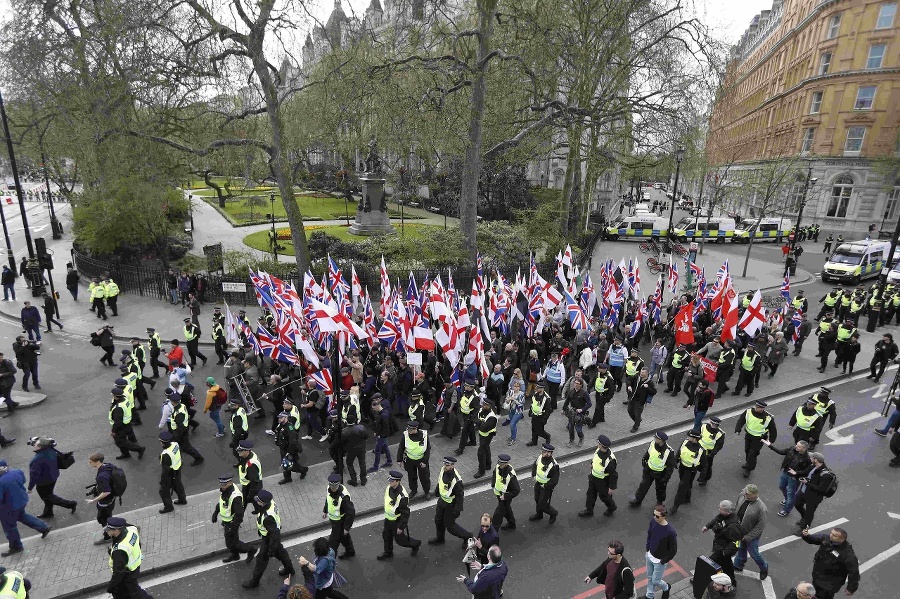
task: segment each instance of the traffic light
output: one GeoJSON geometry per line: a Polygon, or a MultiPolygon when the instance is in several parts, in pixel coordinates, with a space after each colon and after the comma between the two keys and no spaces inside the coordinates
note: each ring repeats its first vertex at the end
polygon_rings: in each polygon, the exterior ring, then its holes
{"type": "Polygon", "coordinates": [[[48,251],[46,247],[46,243],[43,237],[37,237],[35,240],[35,247],[38,261],[41,269],[52,270],[53,266],[52,255],[48,251]]]}

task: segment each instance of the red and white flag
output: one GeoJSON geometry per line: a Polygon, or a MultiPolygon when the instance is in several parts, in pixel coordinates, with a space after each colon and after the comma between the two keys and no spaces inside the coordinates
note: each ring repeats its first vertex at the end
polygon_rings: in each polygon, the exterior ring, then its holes
{"type": "Polygon", "coordinates": [[[675,338],[676,344],[690,345],[694,343],[693,324],[693,317],[694,305],[693,301],[682,307],[676,315],[674,323],[675,327],[675,338]]]}
{"type": "Polygon", "coordinates": [[[379,316],[381,320],[385,319],[392,309],[391,302],[391,292],[390,279],[385,264],[383,255],[381,261],[380,273],[381,293],[379,316]]]}
{"type": "Polygon", "coordinates": [[[760,289],[758,289],[755,293],[750,303],[739,321],[738,326],[748,334],[751,338],[755,336],[761,327],[766,324],[766,316],[765,309],[762,305],[760,289]]]}
{"type": "Polygon", "coordinates": [[[738,316],[738,303],[737,296],[733,290],[729,287],[724,294],[722,302],[722,308],[723,328],[720,334],[720,338],[722,342],[735,339],[737,334],[738,316]]]}

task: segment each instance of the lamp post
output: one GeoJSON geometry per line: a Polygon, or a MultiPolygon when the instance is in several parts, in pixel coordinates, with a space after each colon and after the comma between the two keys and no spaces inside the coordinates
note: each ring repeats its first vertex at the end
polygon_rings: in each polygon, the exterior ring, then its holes
{"type": "Polygon", "coordinates": [[[47,163],[43,149],[41,149],[41,155],[42,167],[47,193],[48,207],[51,223],[52,238],[56,240],[60,239],[62,236],[59,223],[55,213],[55,208],[53,202],[50,186],[49,176],[47,170],[47,163]]]}
{"type": "MultiPolygon", "coordinates": [[[[874,305],[870,306],[869,313],[869,319],[866,326],[866,332],[874,332],[879,322],[882,313],[884,301],[884,290],[887,284],[887,278],[892,266],[893,256],[898,244],[898,238],[900,238],[900,220],[899,218],[892,235],[890,248],[881,270],[879,277],[879,282],[873,293],[874,305]]],[[[895,391],[897,378],[895,376],[895,384],[891,386],[895,391]]]]}
{"type": "Polygon", "coordinates": [[[796,258],[794,258],[794,251],[800,227],[803,211],[806,204],[809,188],[817,182],[817,178],[811,178],[811,164],[808,168],[807,175],[804,184],[803,191],[798,210],[797,218],[792,238],[790,240],[789,256],[795,261],[794,264],[796,267],[796,258]]]}
{"type": "Polygon", "coordinates": [[[275,196],[274,192],[270,192],[271,214],[271,235],[272,253],[273,261],[277,263],[277,236],[275,226],[275,219],[274,210],[275,200],[275,196]]]}
{"type": "Polygon", "coordinates": [[[670,212],[667,233],[668,250],[670,255],[670,266],[671,264],[672,245],[673,231],[673,222],[675,202],[674,199],[677,195],[677,191],[680,172],[680,165],[683,159],[685,152],[684,147],[680,146],[675,150],[676,170],[675,179],[673,187],[673,198],[670,207],[670,212]]]}
{"type": "MultiPolygon", "coordinates": [[[[0,94],[0,119],[2,119],[3,131],[5,136],[10,162],[12,172],[21,214],[24,233],[29,259],[35,259],[35,254],[30,229],[28,224],[24,201],[24,195],[18,173],[14,150],[3,100],[1,92],[0,94]]],[[[9,250],[9,258],[12,269],[15,269],[15,261],[11,250],[9,250]]],[[[7,239],[8,248],[9,243],[7,239]]]]}

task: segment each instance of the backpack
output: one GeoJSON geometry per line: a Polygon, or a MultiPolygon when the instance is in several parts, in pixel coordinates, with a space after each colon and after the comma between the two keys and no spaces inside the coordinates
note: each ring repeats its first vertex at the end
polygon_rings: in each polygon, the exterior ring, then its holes
{"type": "Polygon", "coordinates": [[[110,487],[113,495],[119,498],[119,504],[122,505],[122,497],[127,488],[127,480],[123,469],[117,466],[113,466],[110,479],[110,487]]]}
{"type": "Polygon", "coordinates": [[[57,458],[57,467],[62,470],[67,469],[75,464],[74,452],[61,452],[55,449],[57,458]]]}
{"type": "Polygon", "coordinates": [[[91,338],[90,343],[94,346],[98,347],[102,344],[101,343],[99,335],[95,332],[91,334],[91,338]]]}
{"type": "Polygon", "coordinates": [[[831,474],[832,478],[829,486],[825,489],[824,494],[825,498],[830,498],[834,496],[838,489],[839,484],[835,473],[830,471],[826,471],[831,474]]]}
{"type": "Polygon", "coordinates": [[[227,392],[224,388],[220,387],[216,392],[214,396],[214,404],[217,406],[221,406],[225,405],[228,401],[228,397],[227,392]]]}

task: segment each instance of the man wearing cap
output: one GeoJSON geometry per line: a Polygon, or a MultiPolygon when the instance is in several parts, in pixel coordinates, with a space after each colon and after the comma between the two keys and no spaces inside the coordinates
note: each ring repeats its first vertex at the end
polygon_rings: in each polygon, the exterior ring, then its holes
{"type": "Polygon", "coordinates": [[[878,383],[883,375],[887,365],[898,356],[900,349],[896,343],[894,343],[892,334],[886,332],[879,341],[875,345],[875,349],[873,357],[870,363],[870,374],[866,378],[878,383]]]}
{"type": "Polygon", "coordinates": [[[636,348],[632,348],[630,351],[630,357],[625,361],[624,368],[626,386],[633,386],[634,381],[636,381],[641,370],[644,366],[644,361],[640,357],[636,348]]]}
{"type": "Polygon", "coordinates": [[[28,599],[28,592],[31,588],[31,582],[20,572],[0,566],[0,597],[14,599],[28,599]]]}
{"type": "Polygon", "coordinates": [[[58,466],[58,455],[55,448],[56,442],[52,439],[45,437],[31,439],[29,444],[33,446],[34,455],[29,464],[29,479],[28,492],[37,487],[38,494],[44,503],[44,508],[39,518],[54,518],[53,507],[55,505],[71,510],[75,514],[77,502],[73,500],[67,500],[54,495],[54,489],[60,475],[60,470],[58,466]]]}
{"type": "Polygon", "coordinates": [[[701,599],[732,599],[736,597],[737,589],[731,585],[731,580],[727,574],[721,573],[717,573],[711,577],[710,582],[701,599]]]}
{"type": "Polygon", "coordinates": [[[667,485],[676,465],[676,455],[673,449],[667,444],[668,436],[664,431],[658,430],[645,453],[642,459],[643,468],[642,475],[642,480],[636,492],[633,500],[629,501],[630,507],[636,507],[641,504],[651,485],[655,484],[657,504],[664,504],[667,492],[667,485]]]}
{"type": "Polygon", "coordinates": [[[823,304],[818,314],[815,319],[817,321],[821,320],[826,313],[834,311],[843,294],[841,285],[837,285],[832,291],[828,292],[819,302],[823,304]]]}
{"type": "Polygon", "coordinates": [[[858,332],[852,320],[846,319],[837,329],[835,349],[835,361],[833,365],[836,368],[846,360],[846,349],[851,338],[855,333],[858,337],[858,332]]]}
{"type": "Polygon", "coordinates": [[[131,424],[132,416],[132,410],[125,397],[122,389],[116,386],[112,390],[112,404],[109,411],[108,418],[111,428],[111,434],[115,444],[121,452],[115,459],[129,459],[131,450],[137,452],[139,459],[143,458],[145,448],[133,441],[134,435],[131,424]]]}
{"type": "Polygon", "coordinates": [[[242,493],[233,483],[233,475],[227,474],[218,478],[220,496],[212,515],[212,523],[216,523],[221,517],[226,548],[231,553],[221,561],[226,564],[240,559],[240,553],[248,553],[246,561],[250,563],[258,550],[239,540],[239,532],[245,510],[245,506],[242,493]]]}
{"type": "Polygon", "coordinates": [[[738,372],[738,379],[736,387],[731,395],[739,395],[745,384],[747,388],[746,397],[751,396],[754,390],[754,382],[758,371],[761,367],[762,361],[753,344],[749,342],[747,346],[743,351],[740,357],[738,372]]]}
{"type": "Polygon", "coordinates": [[[819,391],[811,397],[816,400],[816,410],[821,417],[820,430],[824,428],[824,423],[827,418],[830,430],[834,427],[837,417],[836,404],[830,397],[831,390],[827,387],[822,386],[819,391]]]}
{"type": "Polygon", "coordinates": [[[380,561],[384,561],[393,557],[393,546],[395,542],[402,547],[411,548],[411,555],[415,558],[421,545],[421,541],[410,537],[408,526],[410,512],[408,495],[402,484],[402,473],[391,469],[389,473],[388,485],[385,491],[384,502],[385,517],[382,534],[384,544],[384,552],[375,558],[380,561]]]}
{"type": "Polygon", "coordinates": [[[706,456],[705,468],[701,469],[698,480],[700,487],[705,486],[712,476],[712,468],[715,456],[719,453],[724,446],[725,436],[725,432],[720,428],[721,420],[716,416],[709,418],[708,422],[700,427],[701,436],[699,441],[705,452],[706,456]]]}
{"type": "Polygon", "coordinates": [[[409,500],[417,496],[420,480],[427,501],[430,491],[430,454],[431,448],[427,433],[419,428],[419,423],[414,420],[410,420],[400,440],[396,455],[397,462],[403,464],[409,479],[410,491],[409,500]]]}
{"type": "Polygon", "coordinates": [[[626,388],[628,394],[628,398],[626,402],[628,415],[633,421],[632,433],[637,432],[641,424],[643,411],[647,403],[651,401],[657,390],[647,368],[642,368],[639,373],[638,378],[630,382],[626,388]]]}
{"type": "Polygon", "coordinates": [[[278,423],[275,430],[275,440],[280,452],[283,477],[277,484],[282,485],[292,482],[292,472],[299,472],[301,480],[305,478],[310,468],[299,463],[299,456],[302,451],[298,429],[292,424],[289,412],[281,412],[278,416],[278,423]]]}
{"type": "MultiPolygon", "coordinates": [[[[270,557],[274,557],[280,561],[282,565],[278,572],[280,576],[292,577],[295,571],[289,555],[283,545],[281,538],[281,519],[276,505],[270,492],[264,489],[260,489],[253,500],[257,508],[256,512],[257,516],[256,520],[258,532],[261,542],[254,569],[250,579],[242,583],[242,588],[254,588],[259,586],[259,582],[267,568],[270,557]]],[[[252,552],[247,560],[252,559],[252,552]]]]}
{"type": "Polygon", "coordinates": [[[777,430],[774,416],[766,411],[767,403],[758,399],[752,408],[748,408],[740,417],[736,423],[735,434],[740,434],[745,428],[747,432],[745,439],[745,462],[742,466],[744,478],[748,478],[756,466],[758,456],[762,447],[764,438],[773,443],[777,437],[777,430]]]}
{"type": "Polygon", "coordinates": [[[837,338],[837,321],[830,322],[823,320],[820,324],[820,326],[816,333],[819,337],[818,344],[819,353],[815,356],[820,358],[820,366],[817,371],[824,373],[828,363],[828,357],[831,351],[835,349],[837,338]]]}
{"type": "Polygon", "coordinates": [[[148,342],[150,362],[153,372],[153,379],[159,378],[159,368],[162,367],[164,371],[168,368],[166,364],[158,359],[162,351],[162,342],[160,336],[153,327],[147,327],[146,332],[148,336],[148,342]]]}
{"type": "Polygon", "coordinates": [[[490,402],[486,397],[482,397],[480,401],[480,409],[477,415],[478,437],[478,448],[477,452],[478,462],[478,471],[475,473],[474,478],[482,478],[491,466],[493,461],[491,454],[490,445],[496,434],[498,422],[498,416],[493,412],[493,408],[490,402]]]}
{"type": "Polygon", "coordinates": [[[106,525],[106,531],[112,542],[109,551],[109,566],[112,573],[112,577],[105,590],[114,597],[121,597],[151,599],[150,595],[138,585],[138,579],[143,558],[140,541],[140,535],[138,527],[127,523],[124,518],[116,517],[110,517],[106,525]]]}
{"type": "Polygon", "coordinates": [[[769,565],[760,553],[759,549],[760,539],[765,527],[767,512],[767,507],[759,497],[759,488],[753,484],[749,484],[744,488],[743,493],[738,502],[737,516],[743,536],[740,541],[733,565],[736,572],[742,572],[749,554],[760,570],[759,574],[761,581],[768,577],[769,565]]]}
{"type": "MultiPolygon", "coordinates": [[[[219,312],[213,314],[213,321],[211,334],[214,344],[214,350],[218,358],[217,365],[224,365],[227,358],[227,344],[224,321],[224,316],[219,312]]],[[[220,310],[218,307],[216,310],[220,310]]]]}
{"type": "Polygon", "coordinates": [[[355,556],[355,551],[350,532],[355,519],[356,511],[349,493],[341,483],[341,476],[335,472],[328,476],[328,484],[325,502],[322,514],[323,519],[329,519],[331,526],[331,531],[328,538],[328,545],[336,552],[341,543],[346,550],[337,557],[340,559],[345,559],[355,556]]]}
{"type": "Polygon", "coordinates": [[[190,367],[195,369],[197,358],[201,359],[204,366],[207,361],[206,356],[199,352],[199,340],[201,331],[198,325],[192,322],[191,318],[185,318],[183,331],[190,360],[190,367]]]}
{"type": "Polygon", "coordinates": [[[460,442],[455,454],[462,455],[466,446],[476,446],[476,417],[479,405],[479,401],[475,388],[475,380],[471,378],[466,378],[464,385],[464,390],[458,405],[460,423],[461,427],[460,434],[460,442]]]}
{"type": "Polygon", "coordinates": [[[611,441],[606,435],[599,435],[597,449],[592,457],[591,468],[588,480],[585,509],[577,514],[581,517],[586,518],[593,516],[594,506],[598,497],[607,508],[603,515],[608,517],[613,515],[617,507],[612,496],[617,487],[618,476],[617,467],[617,460],[611,449],[611,441]]]}
{"type": "Polygon", "coordinates": [[[546,382],[540,379],[536,384],[536,390],[531,396],[531,402],[528,410],[528,414],[531,419],[531,427],[532,437],[530,442],[526,443],[526,446],[536,446],[539,437],[549,443],[551,438],[550,434],[545,431],[545,426],[551,410],[551,399],[546,390],[546,382]]]}
{"type": "Polygon", "coordinates": [[[253,450],[254,444],[252,440],[245,439],[240,441],[237,448],[239,458],[238,471],[245,507],[249,506],[255,496],[262,488],[262,469],[261,462],[253,450]]]}
{"type": "Polygon", "coordinates": [[[436,528],[436,536],[428,541],[428,545],[439,545],[445,543],[445,531],[463,540],[464,547],[471,534],[460,526],[456,521],[462,513],[464,504],[464,485],[460,476],[455,469],[457,458],[447,455],[443,460],[443,468],[439,476],[434,492],[437,497],[436,510],[434,520],[436,528]]]}
{"type": "Polygon", "coordinates": [[[227,400],[223,399],[224,403],[220,405],[219,400],[220,396],[219,391],[222,390],[227,399],[227,392],[218,385],[214,377],[207,377],[206,382],[207,392],[204,407],[204,413],[209,413],[209,416],[216,426],[217,430],[213,437],[218,438],[225,437],[224,426],[221,421],[220,414],[222,405],[227,404],[227,400]]]}
{"type": "Polygon", "coordinates": [[[499,454],[497,464],[492,473],[492,488],[498,502],[492,517],[493,524],[503,530],[516,530],[515,516],[512,509],[512,501],[520,492],[520,485],[515,470],[509,463],[511,459],[508,454],[499,454]],[[504,518],[508,521],[504,524],[504,518]]]}
{"type": "Polygon", "coordinates": [[[105,295],[105,288],[98,277],[94,277],[88,288],[92,305],[90,311],[96,311],[97,319],[101,318],[107,321],[106,308],[104,303],[105,295]]]}
{"type": "Polygon", "coordinates": [[[725,342],[725,346],[718,358],[716,376],[717,387],[715,393],[717,397],[721,397],[724,393],[730,389],[727,383],[733,375],[736,356],[735,344],[734,340],[730,339],[725,342]]]}
{"type": "Polygon", "coordinates": [[[5,460],[0,460],[0,522],[9,544],[8,550],[0,554],[4,557],[23,551],[23,546],[17,524],[21,523],[41,533],[41,537],[45,538],[52,528],[48,525],[25,511],[29,498],[25,485],[25,477],[23,471],[16,469],[10,469],[5,460]]]}
{"type": "Polygon", "coordinates": [[[422,393],[414,389],[410,397],[410,405],[408,409],[408,413],[409,419],[417,421],[420,425],[425,424],[429,424],[429,430],[433,430],[435,425],[434,421],[426,418],[426,408],[424,398],[422,393]]]}
{"type": "Polygon", "coordinates": [[[136,380],[136,375],[127,371],[127,367],[123,366],[119,368],[123,376],[114,380],[114,385],[123,391],[124,397],[132,418],[131,423],[134,425],[142,425],[142,421],[136,409],[135,400],[135,387],[133,384],[136,380]]]}
{"type": "Polygon", "coordinates": [[[543,443],[541,456],[537,458],[532,467],[532,475],[535,481],[534,488],[534,498],[537,512],[529,517],[529,521],[542,521],[544,513],[550,514],[549,523],[554,524],[559,513],[551,504],[553,492],[559,481],[560,468],[553,456],[555,447],[549,443],[543,443]]]}
{"type": "Polygon", "coordinates": [[[172,413],[168,420],[167,425],[169,432],[171,432],[174,440],[179,444],[180,451],[184,454],[190,455],[194,460],[189,466],[196,466],[204,462],[204,458],[192,445],[189,438],[189,430],[190,416],[187,408],[182,401],[182,395],[174,388],[171,394],[167,393],[168,399],[171,404],[172,413]]]}
{"type": "Polygon", "coordinates": [[[680,505],[691,502],[692,484],[697,473],[705,471],[706,453],[700,443],[701,433],[700,429],[692,429],[680,447],[677,461],[679,473],[679,483],[673,505],[670,511],[672,515],[676,514],[680,505]]]}
{"type": "Polygon", "coordinates": [[[810,449],[813,449],[817,443],[824,421],[816,410],[816,400],[811,395],[791,416],[789,423],[789,428],[793,430],[793,437],[795,442],[802,440],[809,444],[810,449]]]}
{"type": "Polygon", "coordinates": [[[162,450],[160,455],[161,471],[160,488],[159,493],[163,503],[163,509],[159,510],[161,514],[174,512],[173,503],[171,498],[173,489],[178,499],[174,503],[176,505],[187,505],[186,496],[181,475],[182,462],[180,449],[178,443],[173,441],[173,435],[168,431],[163,431],[158,435],[162,445],[162,450]]]}
{"type": "Polygon", "coordinates": [[[594,398],[593,402],[595,405],[594,415],[588,427],[592,429],[599,423],[605,422],[605,405],[610,402],[615,392],[616,383],[614,378],[609,371],[609,365],[605,363],[597,364],[598,372],[594,382],[594,398]]]}

